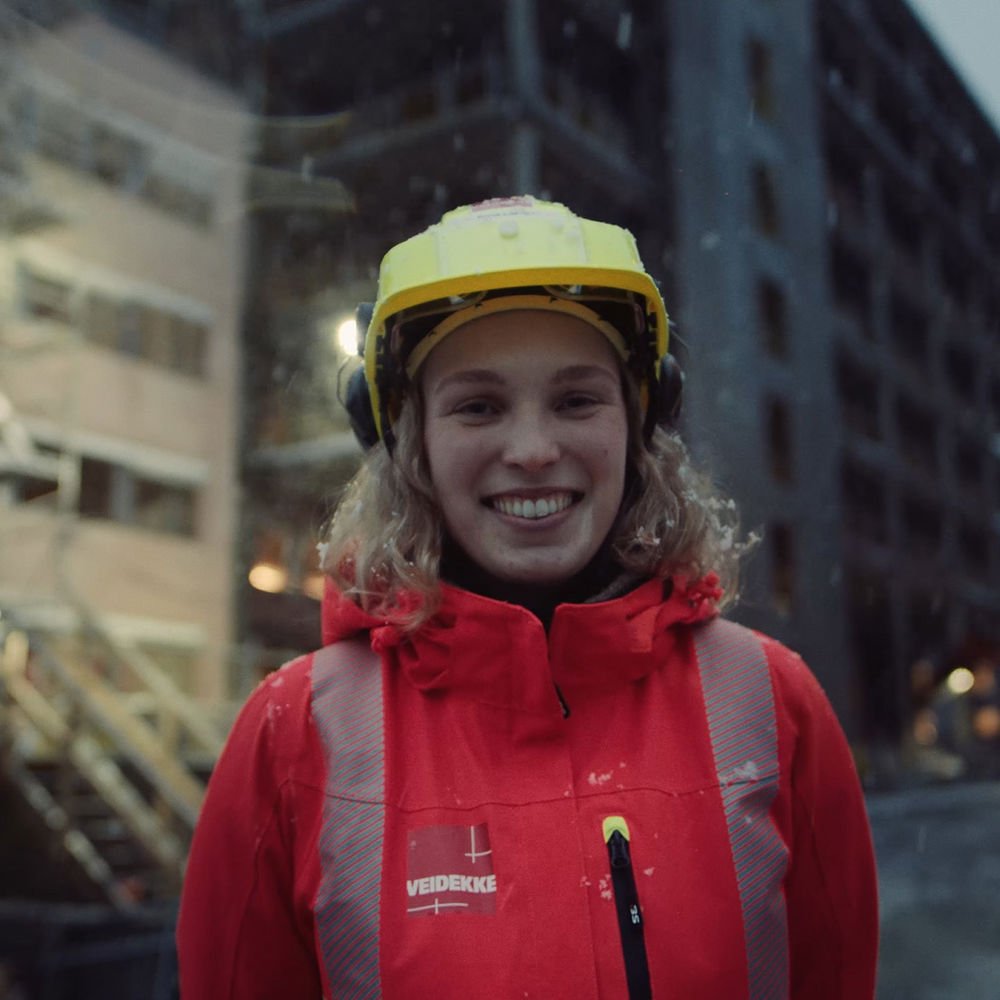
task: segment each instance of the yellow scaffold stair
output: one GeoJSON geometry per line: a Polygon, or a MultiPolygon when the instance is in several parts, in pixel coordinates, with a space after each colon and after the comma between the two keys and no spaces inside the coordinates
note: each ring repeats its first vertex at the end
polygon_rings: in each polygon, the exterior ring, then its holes
{"type": "Polygon", "coordinates": [[[31,627],[25,609],[0,607],[0,767],[65,851],[110,901],[122,904],[146,898],[169,898],[179,892],[188,844],[204,793],[206,776],[222,749],[224,733],[142,650],[109,636],[97,617],[79,601],[75,608],[79,628],[70,643],[31,627]]]}

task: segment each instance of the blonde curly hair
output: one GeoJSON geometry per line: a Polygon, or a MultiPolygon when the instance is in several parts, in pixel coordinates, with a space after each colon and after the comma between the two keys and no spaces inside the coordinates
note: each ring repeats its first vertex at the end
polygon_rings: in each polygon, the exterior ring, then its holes
{"type": "MultiPolygon", "coordinates": [[[[394,426],[395,444],[391,454],[382,441],[373,448],[346,489],[328,525],[322,549],[322,565],[342,593],[365,610],[408,630],[414,630],[435,613],[440,603],[440,569],[444,528],[422,441],[423,403],[418,386],[410,388],[394,426]]],[[[736,503],[719,495],[708,477],[693,467],[687,449],[676,432],[657,427],[648,443],[644,439],[636,385],[622,366],[629,431],[628,477],[622,508],[609,536],[611,551],[623,570],[646,578],[676,576],[694,580],[716,572],[724,590],[723,607],[737,600],[740,562],[757,537],[741,537],[736,503]]]]}

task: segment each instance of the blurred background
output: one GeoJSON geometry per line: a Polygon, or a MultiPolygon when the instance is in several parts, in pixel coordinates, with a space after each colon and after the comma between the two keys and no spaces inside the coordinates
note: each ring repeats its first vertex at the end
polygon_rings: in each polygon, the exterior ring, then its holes
{"type": "MultiPolygon", "coordinates": [[[[345,369],[356,362],[355,304],[373,298],[381,253],[459,203],[528,192],[633,230],[648,268],[661,282],[674,325],[671,346],[687,375],[682,430],[696,456],[740,503],[745,526],[763,533],[735,616],[800,650],[822,682],[848,733],[869,799],[879,858],[884,922],[880,998],[998,998],[1000,990],[1000,114],[942,51],[927,10],[900,0],[480,0],[0,0],[0,998],[174,997],[173,923],[186,850],[207,778],[238,706],[267,672],[319,643],[317,541],[324,518],[361,457],[337,397],[345,369]]],[[[995,0],[985,0],[963,21],[979,39],[1000,37],[995,0]]]]}

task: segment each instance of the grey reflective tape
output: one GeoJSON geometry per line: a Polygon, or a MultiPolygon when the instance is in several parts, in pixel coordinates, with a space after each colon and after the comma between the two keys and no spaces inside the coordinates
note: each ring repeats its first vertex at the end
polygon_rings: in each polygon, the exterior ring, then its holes
{"type": "Polygon", "coordinates": [[[742,907],[746,944],[750,1000],[787,1000],[789,971],[787,918],[782,883],[788,864],[787,849],[770,818],[770,808],[779,788],[779,766],[777,732],[772,685],[766,656],[759,640],[748,630],[718,617],[693,631],[710,734],[742,907]]]}
{"type": "Polygon", "coordinates": [[[381,663],[365,636],[328,646],[314,654],[312,673],[312,708],[326,763],[326,792],[319,846],[321,875],[315,906],[316,929],[321,960],[334,1000],[375,1000],[381,996],[379,964],[379,915],[384,827],[384,723],[381,663]]]}

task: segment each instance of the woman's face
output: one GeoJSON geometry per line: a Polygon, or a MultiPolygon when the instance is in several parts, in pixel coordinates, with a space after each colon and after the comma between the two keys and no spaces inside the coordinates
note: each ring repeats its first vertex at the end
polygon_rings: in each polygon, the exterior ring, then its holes
{"type": "Polygon", "coordinates": [[[433,349],[422,368],[421,383],[425,405],[424,444],[437,500],[449,535],[484,570],[503,581],[550,585],[565,581],[585,567],[606,538],[618,513],[624,492],[628,431],[617,356],[605,337],[580,319],[555,312],[521,310],[490,315],[459,328],[433,349]]]}

